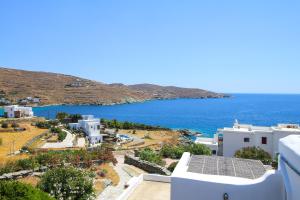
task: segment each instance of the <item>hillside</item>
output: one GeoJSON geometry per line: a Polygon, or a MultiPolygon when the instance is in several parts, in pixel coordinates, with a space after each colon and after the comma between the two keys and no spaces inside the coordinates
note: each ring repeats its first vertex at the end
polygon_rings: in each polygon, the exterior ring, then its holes
{"type": "Polygon", "coordinates": [[[183,88],[171,86],[162,86],[150,84],[138,84],[134,85],[129,85],[128,87],[136,91],[138,91],[142,93],[147,94],[151,96],[150,98],[152,99],[156,98],[157,99],[164,99],[185,98],[220,98],[227,97],[226,95],[212,92],[200,89],[190,88],[183,88]]]}
{"type": "Polygon", "coordinates": [[[219,98],[224,97],[224,95],[198,89],[190,89],[174,87],[165,87],[147,84],[143,84],[127,86],[122,84],[106,84],[73,76],[54,73],[42,72],[36,72],[12,69],[4,68],[0,68],[0,91],[1,97],[4,97],[16,104],[21,99],[28,97],[40,97],[42,105],[53,104],[97,104],[101,105],[136,102],[157,98],[161,99],[170,98],[219,98]]]}

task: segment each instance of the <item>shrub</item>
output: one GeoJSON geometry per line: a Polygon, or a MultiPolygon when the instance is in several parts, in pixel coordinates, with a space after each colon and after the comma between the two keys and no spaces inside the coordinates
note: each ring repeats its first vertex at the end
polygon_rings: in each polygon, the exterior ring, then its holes
{"type": "Polygon", "coordinates": [[[92,174],[72,167],[66,168],[55,168],[48,171],[43,175],[39,184],[38,185],[39,188],[44,191],[50,193],[50,195],[58,199],[64,199],[81,200],[90,199],[94,197],[92,174]]]}
{"type": "Polygon", "coordinates": [[[161,150],[160,153],[163,157],[175,159],[177,159],[181,158],[182,154],[185,152],[185,148],[182,146],[178,146],[164,145],[161,150]]]}
{"type": "Polygon", "coordinates": [[[100,178],[101,177],[105,177],[108,172],[106,169],[102,169],[99,173],[100,178]]]}
{"type": "Polygon", "coordinates": [[[53,133],[57,133],[58,139],[60,141],[62,141],[66,138],[67,134],[66,132],[62,131],[63,130],[57,127],[53,127],[49,130],[53,133]]]}
{"type": "Polygon", "coordinates": [[[211,155],[211,151],[210,148],[203,144],[190,144],[192,145],[188,145],[186,149],[187,152],[189,152],[194,155],[211,155]]]}
{"type": "Polygon", "coordinates": [[[18,123],[15,122],[11,124],[12,129],[13,128],[17,128],[20,127],[18,123]]]}
{"type": "Polygon", "coordinates": [[[61,141],[62,141],[66,138],[67,134],[66,132],[62,131],[58,133],[58,140],[61,141]]]}
{"type": "Polygon", "coordinates": [[[0,138],[0,147],[3,143],[3,140],[4,139],[0,138]]]}
{"type": "Polygon", "coordinates": [[[137,123],[130,122],[126,121],[125,122],[117,121],[116,119],[110,120],[105,119],[101,119],[100,123],[104,125],[104,127],[114,129],[124,129],[128,130],[132,129],[141,130],[169,130],[171,129],[161,127],[159,126],[154,126],[137,123]]]}
{"type": "Polygon", "coordinates": [[[53,198],[48,195],[48,194],[38,189],[33,187],[30,185],[22,183],[15,181],[0,181],[0,199],[3,200],[15,199],[18,200],[54,200],[53,198]]]}
{"type": "Polygon", "coordinates": [[[62,121],[69,116],[69,114],[64,112],[58,112],[56,115],[56,119],[59,119],[57,120],[62,121]]]}
{"type": "Polygon", "coordinates": [[[191,144],[189,145],[181,145],[177,146],[169,145],[164,145],[161,150],[160,153],[163,157],[175,159],[177,159],[181,158],[182,154],[185,152],[189,152],[194,155],[211,155],[211,150],[206,146],[202,144],[191,144]]]}
{"type": "Polygon", "coordinates": [[[235,153],[235,157],[239,158],[250,159],[259,160],[263,162],[261,163],[267,164],[271,164],[272,160],[272,158],[270,154],[262,149],[257,147],[247,147],[240,150],[239,150],[235,153]]]}
{"type": "Polygon", "coordinates": [[[8,128],[8,123],[7,122],[3,122],[1,125],[2,128],[8,128]]]}
{"type": "Polygon", "coordinates": [[[44,129],[48,129],[52,126],[51,125],[49,122],[43,121],[39,121],[41,122],[36,122],[35,125],[36,127],[44,129]]]}
{"type": "Polygon", "coordinates": [[[175,162],[171,163],[167,169],[171,172],[173,172],[176,167],[178,163],[179,162],[175,162]]]}
{"type": "Polygon", "coordinates": [[[20,169],[25,170],[30,169],[34,169],[40,165],[36,162],[38,161],[32,157],[31,158],[18,160],[17,163],[17,165],[20,169]]]}
{"type": "Polygon", "coordinates": [[[143,160],[153,163],[163,166],[165,165],[165,162],[163,161],[161,156],[151,149],[150,148],[147,148],[143,149],[143,150],[139,152],[139,157],[142,161],[143,160]]]}

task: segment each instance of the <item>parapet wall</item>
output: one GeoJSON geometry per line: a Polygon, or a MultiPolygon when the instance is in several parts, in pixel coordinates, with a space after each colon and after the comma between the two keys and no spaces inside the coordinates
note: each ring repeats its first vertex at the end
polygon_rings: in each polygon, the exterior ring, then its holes
{"type": "Polygon", "coordinates": [[[151,173],[163,175],[171,175],[171,172],[165,168],[156,164],[151,163],[147,161],[140,160],[140,159],[129,155],[125,155],[125,161],[123,161],[127,164],[132,165],[144,170],[145,171],[149,173],[151,173]]]}

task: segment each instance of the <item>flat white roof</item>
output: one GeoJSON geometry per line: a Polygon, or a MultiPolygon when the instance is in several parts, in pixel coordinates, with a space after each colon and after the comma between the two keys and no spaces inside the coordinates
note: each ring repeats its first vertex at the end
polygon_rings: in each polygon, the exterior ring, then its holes
{"type": "Polygon", "coordinates": [[[267,127],[265,126],[254,126],[250,124],[234,124],[234,126],[232,127],[227,127],[220,129],[217,130],[220,132],[242,132],[252,132],[250,133],[260,132],[271,133],[275,131],[295,132],[300,132],[300,128],[298,124],[279,124],[276,126],[267,127]]]}

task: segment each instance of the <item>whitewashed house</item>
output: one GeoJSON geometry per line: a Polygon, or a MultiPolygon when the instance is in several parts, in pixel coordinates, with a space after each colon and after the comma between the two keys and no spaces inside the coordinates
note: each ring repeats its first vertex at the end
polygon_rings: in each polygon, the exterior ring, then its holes
{"type": "Polygon", "coordinates": [[[36,97],[35,96],[32,100],[33,103],[40,103],[40,98],[36,97]]]}
{"type": "Polygon", "coordinates": [[[273,200],[300,200],[300,135],[291,135],[279,140],[278,152],[279,152],[279,170],[266,170],[260,161],[234,158],[230,158],[215,156],[193,156],[188,153],[184,153],[171,176],[165,176],[154,174],[143,174],[138,177],[133,177],[128,183],[127,189],[121,194],[117,200],[141,199],[146,200],[160,199],[183,200],[273,200]]]}
{"type": "Polygon", "coordinates": [[[101,134],[100,133],[101,128],[100,119],[96,118],[95,119],[93,115],[83,115],[82,118],[83,118],[82,120],[78,120],[78,123],[69,123],[69,127],[73,129],[79,129],[83,131],[86,135],[87,136],[90,143],[90,144],[94,145],[103,141],[103,135],[101,134]]]}
{"type": "Polygon", "coordinates": [[[223,137],[223,142],[222,147],[223,155],[227,157],[234,157],[235,152],[245,147],[254,147],[252,146],[258,147],[266,151],[275,158],[278,151],[278,144],[280,139],[287,136],[294,134],[295,135],[300,135],[300,128],[298,124],[278,124],[277,126],[267,127],[259,126],[255,126],[247,124],[239,124],[237,120],[232,128],[227,128],[219,129],[217,134],[221,137],[223,137]]]}
{"type": "Polygon", "coordinates": [[[32,107],[27,107],[15,105],[11,105],[9,106],[4,106],[4,116],[8,118],[16,118],[29,117],[33,117],[34,115],[33,110],[32,112],[32,107]]]}

